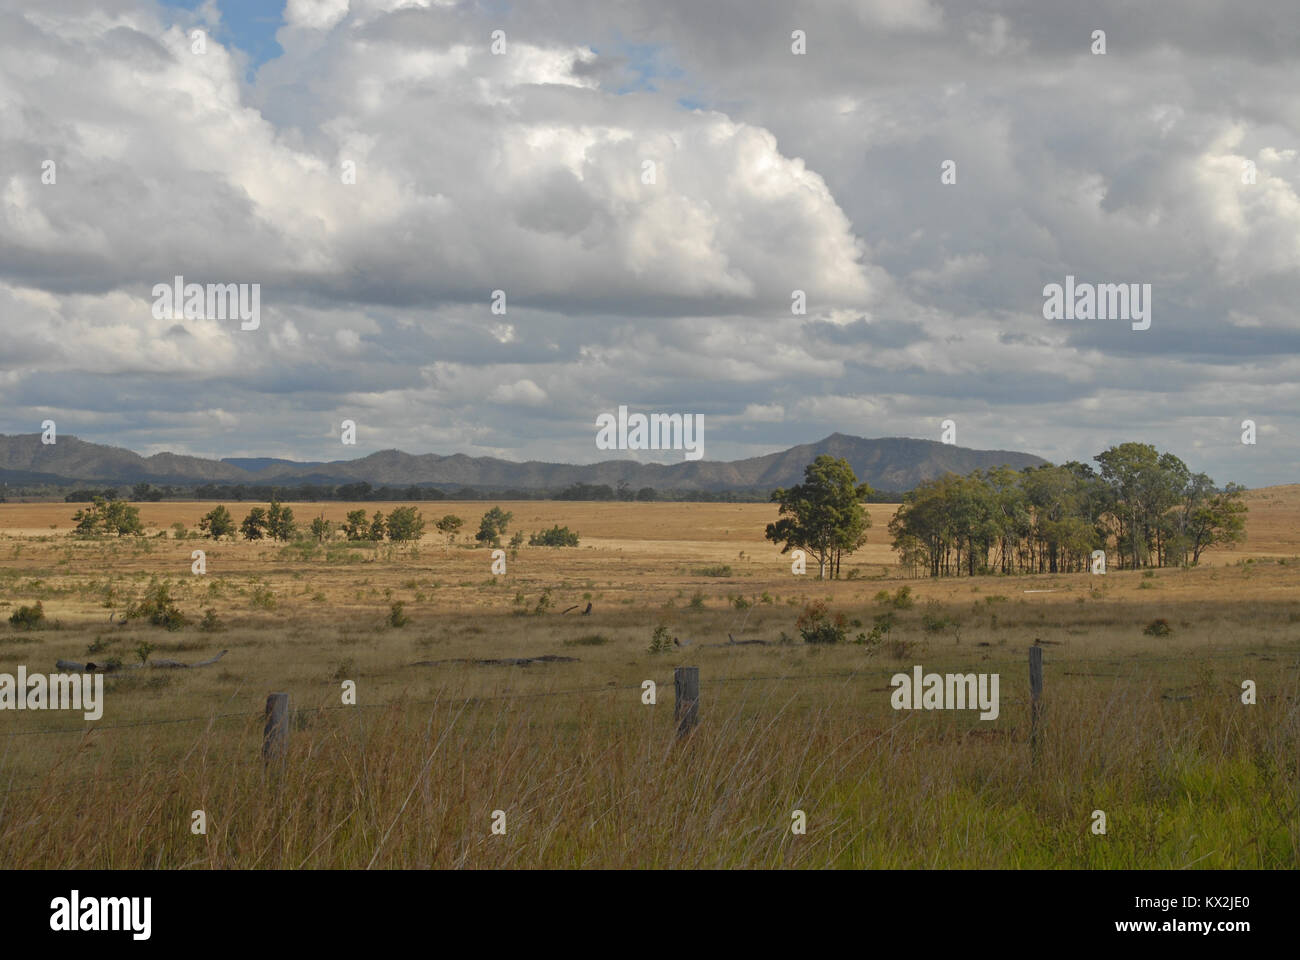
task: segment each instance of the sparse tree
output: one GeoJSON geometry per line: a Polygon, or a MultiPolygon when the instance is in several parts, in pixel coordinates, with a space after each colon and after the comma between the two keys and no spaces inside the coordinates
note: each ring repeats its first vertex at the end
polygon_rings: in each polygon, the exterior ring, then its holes
{"type": "Polygon", "coordinates": [[[241,532],[247,541],[264,539],[267,525],[267,518],[266,511],[260,507],[253,507],[240,525],[241,532]]]}
{"type": "Polygon", "coordinates": [[[199,527],[204,534],[216,540],[224,536],[233,536],[236,530],[236,525],[230,513],[224,505],[219,505],[200,518],[199,527]]]}
{"type": "Polygon", "coordinates": [[[332,538],[333,526],[331,522],[325,519],[323,514],[311,520],[310,529],[310,533],[313,539],[322,544],[332,538]]]}
{"type": "Polygon", "coordinates": [[[500,546],[500,537],[505,534],[508,524],[513,516],[512,512],[503,512],[499,506],[493,506],[481,519],[479,531],[474,535],[477,542],[494,546],[500,546]]]}
{"type": "Polygon", "coordinates": [[[279,541],[291,541],[297,531],[292,508],[284,506],[277,501],[271,501],[266,519],[267,533],[270,538],[279,541]]]}
{"type": "Polygon", "coordinates": [[[449,537],[449,542],[454,543],[458,532],[463,525],[463,519],[457,516],[448,514],[445,515],[435,523],[436,529],[445,535],[449,537]]]}
{"type": "Polygon", "coordinates": [[[364,509],[358,509],[348,512],[345,523],[342,528],[349,541],[359,541],[369,539],[369,522],[364,509]]]}

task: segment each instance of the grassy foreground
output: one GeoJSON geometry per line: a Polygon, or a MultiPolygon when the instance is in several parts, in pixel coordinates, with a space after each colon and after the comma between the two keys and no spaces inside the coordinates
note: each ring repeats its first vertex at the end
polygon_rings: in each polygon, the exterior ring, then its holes
{"type": "MultiPolygon", "coordinates": [[[[918,581],[896,579],[885,555],[868,554],[856,580],[825,583],[796,576],[760,535],[769,505],[551,504],[512,505],[523,530],[564,523],[584,534],[579,549],[521,548],[504,576],[491,577],[489,553],[428,539],[413,546],[215,544],[195,540],[73,541],[31,513],[64,505],[0,505],[0,615],[40,599],[48,623],[28,632],[0,623],[0,672],[53,671],[56,658],[138,660],[138,644],[154,644],[150,656],[195,661],[229,649],[221,663],[198,670],[143,669],[108,677],[103,719],[53,712],[0,712],[0,862],[11,868],[586,867],[1296,867],[1300,860],[1299,563],[1278,554],[1276,530],[1254,532],[1245,549],[1192,571],[918,581]],[[889,678],[920,663],[927,671],[1000,674],[1001,716],[981,722],[973,712],[891,710],[889,678]],[[804,645],[793,624],[805,604],[818,598],[866,629],[887,615],[894,623],[880,647],[804,645]],[[177,632],[107,621],[163,576],[191,624],[177,632]],[[271,690],[290,692],[295,710],[287,760],[268,769],[260,759],[263,703],[271,690]],[[678,663],[701,667],[701,724],[686,741],[674,737],[672,673],[678,663]],[[1045,722],[1038,764],[1029,761],[1027,651],[1037,638],[1045,647],[1045,722]],[[544,655],[579,659],[521,666],[420,662],[544,655]],[[653,655],[646,648],[659,623],[690,645],[653,655]],[[190,575],[190,550],[207,550],[208,574],[190,575]],[[1256,682],[1258,703],[1241,704],[1242,681],[1256,682]],[[641,702],[645,679],[658,682],[656,706],[641,702]],[[341,703],[343,681],[356,682],[357,706],[341,703]],[[221,630],[197,627],[207,609],[215,610],[221,630]],[[394,627],[388,619],[397,600],[410,622],[394,627]],[[1157,618],[1171,628],[1163,637],[1142,633],[1157,618]],[[794,810],[806,814],[806,834],[792,833],[794,810]],[[558,611],[591,600],[591,617],[558,611]],[[1106,834],[1093,833],[1094,811],[1105,812],[1106,834]],[[494,811],[504,811],[505,834],[493,834],[494,811]],[[728,647],[727,635],[766,642],[728,647]],[[191,830],[200,809],[207,833],[191,830]]],[[[141,512],[161,531],[192,506],[162,503],[141,512]]],[[[489,505],[420,505],[472,519],[489,505]]],[[[877,549],[884,520],[873,508],[877,549]]],[[[300,521],[319,508],[295,504],[300,521]]]]}

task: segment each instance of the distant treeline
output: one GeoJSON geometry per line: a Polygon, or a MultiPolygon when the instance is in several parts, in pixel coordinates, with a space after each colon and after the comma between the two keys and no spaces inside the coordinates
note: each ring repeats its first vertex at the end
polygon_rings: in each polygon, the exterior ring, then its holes
{"type": "Polygon", "coordinates": [[[1207,547],[1241,541],[1247,508],[1242,499],[1244,488],[1231,483],[1220,490],[1206,473],[1193,474],[1182,460],[1147,444],[1123,443],[1095,456],[1101,470],[1080,462],[1033,467],[1017,472],[1005,467],[961,476],[952,473],[922,484],[908,494],[888,527],[903,565],[934,576],[991,573],[1069,572],[1089,570],[1092,551],[1106,551],[1107,566],[1131,568],[1196,564],[1207,547]]]}
{"type": "MultiPolygon", "coordinates": [[[[766,502],[770,494],[766,488],[711,491],[660,489],[649,487],[634,488],[626,484],[617,485],[576,483],[559,490],[480,488],[463,487],[456,489],[426,485],[376,486],[363,482],[334,485],[305,483],[296,485],[253,484],[153,485],[144,481],[125,489],[111,487],[66,489],[43,487],[8,490],[10,497],[22,496],[48,500],[61,498],[68,503],[89,503],[99,496],[108,501],[120,499],[138,502],[155,502],[165,500],[195,500],[269,502],[367,501],[514,500],[668,502],[766,502]]],[[[902,502],[903,494],[887,491],[872,491],[868,502],[897,503],[902,502]]]]}

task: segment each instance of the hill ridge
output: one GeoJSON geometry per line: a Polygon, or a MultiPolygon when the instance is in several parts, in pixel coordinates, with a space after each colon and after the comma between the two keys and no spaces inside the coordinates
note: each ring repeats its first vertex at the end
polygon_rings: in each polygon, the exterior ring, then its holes
{"type": "Polygon", "coordinates": [[[349,460],[299,461],[270,457],[205,458],[164,452],[145,457],[123,448],[84,441],[72,435],[61,435],[54,445],[41,444],[39,434],[0,435],[0,479],[13,482],[63,482],[73,484],[113,484],[145,482],[172,485],[231,484],[337,484],[365,482],[375,485],[427,485],[497,489],[557,490],[576,484],[586,484],[705,491],[741,490],[787,486],[801,481],[805,465],[823,452],[848,460],[860,480],[881,491],[902,492],[948,471],[962,473],[1004,465],[1016,469],[1048,462],[1024,452],[965,448],[930,440],[902,437],[866,438],[835,432],[822,439],[761,455],[732,461],[697,460],[654,464],[630,459],[609,459],[586,465],[533,460],[513,461],[490,456],[475,457],[465,454],[410,454],[392,447],[349,460]]]}

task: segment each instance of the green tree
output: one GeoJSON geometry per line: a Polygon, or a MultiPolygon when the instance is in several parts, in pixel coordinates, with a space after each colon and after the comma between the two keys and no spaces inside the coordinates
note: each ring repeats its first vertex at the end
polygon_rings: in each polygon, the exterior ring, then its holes
{"type": "Polygon", "coordinates": [[[397,507],[390,513],[387,523],[387,532],[390,540],[400,542],[419,540],[423,533],[425,522],[422,516],[414,507],[409,506],[397,507]]]}
{"type": "Polygon", "coordinates": [[[1186,530],[1192,565],[1197,564],[1204,550],[1214,545],[1231,545],[1245,540],[1245,520],[1248,509],[1242,498],[1246,488],[1230,482],[1224,489],[1208,496],[1203,504],[1190,512],[1186,530]]]}
{"type": "Polygon", "coordinates": [[[112,500],[107,502],[103,510],[103,525],[105,532],[115,533],[120,537],[128,534],[135,535],[144,535],[144,529],[139,514],[139,509],[122,500],[112,500]]]}
{"type": "Polygon", "coordinates": [[[312,520],[309,528],[312,538],[322,544],[331,538],[333,530],[333,526],[331,522],[325,519],[323,514],[312,520]]]}
{"type": "Polygon", "coordinates": [[[832,573],[837,572],[840,555],[855,551],[865,539],[869,518],[862,504],[871,491],[867,484],[859,484],[847,460],[823,454],[805,467],[803,483],[791,488],[773,490],[771,500],[779,505],[779,519],[766,527],[764,538],[783,545],[782,554],[796,548],[810,552],[818,561],[820,579],[826,578],[828,564],[832,564],[832,573]]]}
{"type": "Polygon", "coordinates": [[[267,513],[262,507],[253,507],[241,523],[240,530],[246,540],[258,540],[263,539],[267,526],[267,513]]]}
{"type": "Polygon", "coordinates": [[[378,541],[383,539],[387,530],[385,518],[381,511],[377,510],[372,516],[369,527],[369,539],[373,541],[378,541]]]}
{"type": "Polygon", "coordinates": [[[270,504],[266,520],[267,534],[272,539],[280,541],[287,541],[292,540],[296,532],[296,525],[292,509],[273,500],[270,504]]]}
{"type": "Polygon", "coordinates": [[[359,541],[369,539],[369,522],[364,509],[357,509],[348,512],[345,522],[342,527],[347,539],[351,541],[359,541]]]}
{"type": "Polygon", "coordinates": [[[436,521],[435,526],[438,531],[448,536],[450,542],[454,543],[457,533],[463,525],[463,519],[457,516],[448,514],[436,521]]]}
{"type": "Polygon", "coordinates": [[[75,525],[75,533],[80,536],[94,536],[103,531],[105,500],[99,496],[94,496],[90,507],[77,510],[73,517],[75,525]]]}
{"type": "Polygon", "coordinates": [[[214,539],[219,539],[224,536],[233,536],[236,531],[236,525],[232,516],[224,505],[219,505],[200,518],[199,527],[204,534],[214,539]]]}
{"type": "Polygon", "coordinates": [[[475,534],[475,540],[482,544],[489,544],[493,546],[500,546],[500,537],[505,534],[508,524],[513,518],[512,512],[503,512],[499,506],[494,506],[481,518],[479,531],[475,534]]]}

